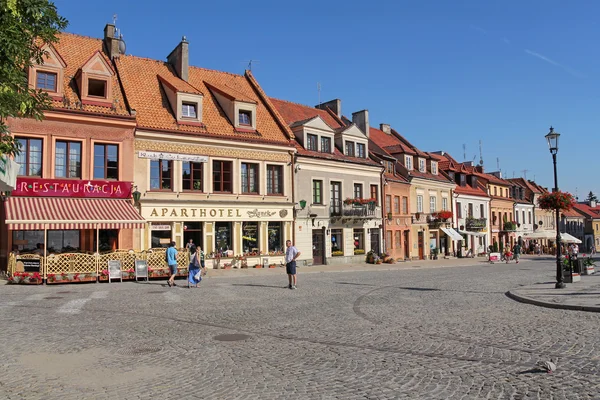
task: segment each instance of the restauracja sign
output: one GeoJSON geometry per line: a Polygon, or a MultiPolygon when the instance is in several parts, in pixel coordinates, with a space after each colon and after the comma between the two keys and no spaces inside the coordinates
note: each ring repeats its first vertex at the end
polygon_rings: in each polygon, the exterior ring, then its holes
{"type": "Polygon", "coordinates": [[[82,198],[86,197],[93,198],[131,198],[131,182],[91,180],[52,179],[30,178],[18,177],[16,187],[12,194],[14,196],[45,197],[75,197],[82,198]]]}

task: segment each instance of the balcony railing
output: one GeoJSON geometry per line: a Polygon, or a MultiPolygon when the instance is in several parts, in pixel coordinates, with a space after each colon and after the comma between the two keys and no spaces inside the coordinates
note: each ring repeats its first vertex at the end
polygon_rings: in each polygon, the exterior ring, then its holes
{"type": "Polygon", "coordinates": [[[374,204],[362,204],[358,205],[354,204],[345,204],[340,200],[335,200],[331,202],[330,209],[330,217],[364,218],[366,219],[375,218],[380,218],[380,207],[374,204]]]}
{"type": "Polygon", "coordinates": [[[482,230],[486,228],[487,224],[487,219],[485,218],[479,218],[467,217],[465,222],[466,230],[471,231],[482,230]]]}

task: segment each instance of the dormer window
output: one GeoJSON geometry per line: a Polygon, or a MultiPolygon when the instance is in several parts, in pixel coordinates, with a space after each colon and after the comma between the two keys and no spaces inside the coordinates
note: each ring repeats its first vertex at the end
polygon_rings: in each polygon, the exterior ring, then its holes
{"type": "Polygon", "coordinates": [[[331,138],[327,137],[321,137],[321,152],[326,153],[331,153],[331,138]]]}
{"type": "Polygon", "coordinates": [[[252,124],[252,112],[247,110],[240,110],[239,113],[239,123],[240,125],[251,126],[252,124]]]}
{"type": "Polygon", "coordinates": [[[318,151],[318,136],[313,134],[307,134],[307,138],[306,147],[307,150],[318,151]]]}
{"type": "Polygon", "coordinates": [[[412,170],[413,169],[412,162],[412,156],[406,155],[405,158],[405,166],[408,170],[412,170]]]}
{"type": "Polygon", "coordinates": [[[50,92],[57,92],[57,75],[58,74],[44,71],[37,71],[36,76],[36,89],[38,89],[50,92]]]}
{"type": "Polygon", "coordinates": [[[83,104],[94,105],[105,107],[111,107],[113,100],[113,80],[114,72],[111,66],[99,50],[76,72],[76,79],[81,95],[81,100],[83,104]]]}
{"type": "Polygon", "coordinates": [[[425,160],[420,158],[419,159],[419,172],[423,172],[424,174],[425,170],[425,160]]]}
{"type": "Polygon", "coordinates": [[[362,158],[366,158],[366,148],[365,144],[359,143],[357,143],[357,157],[362,158]]]}
{"type": "Polygon", "coordinates": [[[355,157],[355,143],[350,141],[346,141],[345,144],[345,152],[347,156],[355,157]]]}
{"type": "Polygon", "coordinates": [[[104,99],[106,98],[107,81],[103,80],[95,79],[88,79],[88,96],[93,97],[98,97],[104,99]]]}
{"type": "Polygon", "coordinates": [[[439,174],[438,173],[437,168],[437,162],[432,161],[431,164],[431,173],[435,175],[439,174]]]}
{"type": "Polygon", "coordinates": [[[196,119],[197,117],[197,105],[198,104],[194,103],[183,102],[182,104],[182,108],[181,115],[183,118],[191,118],[196,119]]]}

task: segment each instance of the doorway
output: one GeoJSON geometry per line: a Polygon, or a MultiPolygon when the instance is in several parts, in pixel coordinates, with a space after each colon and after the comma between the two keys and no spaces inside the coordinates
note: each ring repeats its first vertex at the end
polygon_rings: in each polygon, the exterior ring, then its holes
{"type": "Polygon", "coordinates": [[[313,265],[319,265],[323,264],[324,244],[324,235],[322,230],[318,230],[314,229],[316,230],[312,230],[312,247],[313,261],[313,265]]]}
{"type": "Polygon", "coordinates": [[[407,261],[410,257],[410,255],[409,238],[410,232],[408,231],[404,231],[404,257],[407,261]]]}
{"type": "Polygon", "coordinates": [[[418,234],[418,247],[419,259],[422,260],[424,259],[424,233],[423,231],[419,231],[418,234]]]}
{"type": "Polygon", "coordinates": [[[371,229],[370,232],[370,239],[371,249],[375,254],[380,255],[380,238],[379,229],[371,229]]]}

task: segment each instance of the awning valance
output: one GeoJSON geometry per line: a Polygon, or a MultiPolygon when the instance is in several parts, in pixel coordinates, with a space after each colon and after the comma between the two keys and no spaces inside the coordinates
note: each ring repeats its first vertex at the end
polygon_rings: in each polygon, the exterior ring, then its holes
{"type": "Polygon", "coordinates": [[[123,229],[144,228],[145,221],[133,206],[130,200],[122,199],[92,198],[28,197],[10,197],[6,203],[6,223],[9,229],[16,230],[61,229],[123,229]]]}
{"type": "Polygon", "coordinates": [[[460,235],[461,234],[464,234],[473,236],[480,237],[486,236],[486,233],[482,232],[467,231],[463,231],[459,230],[460,235]]]}
{"type": "Polygon", "coordinates": [[[440,229],[453,240],[459,241],[464,239],[461,235],[452,228],[447,228],[441,227],[440,229]]]}

